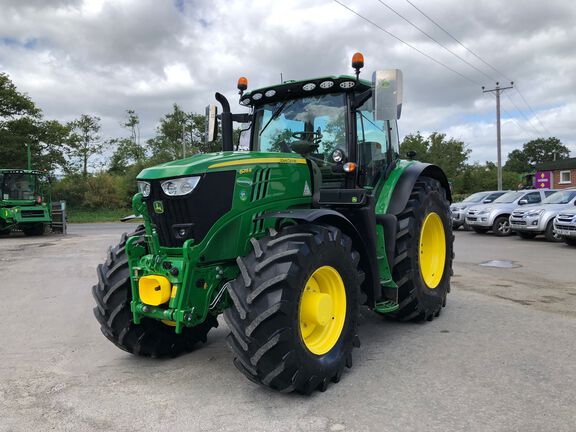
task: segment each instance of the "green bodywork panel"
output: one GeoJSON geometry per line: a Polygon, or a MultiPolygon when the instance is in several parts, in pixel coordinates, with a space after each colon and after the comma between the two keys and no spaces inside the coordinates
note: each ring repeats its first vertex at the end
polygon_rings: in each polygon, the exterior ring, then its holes
{"type": "MultiPolygon", "coordinates": [[[[51,223],[51,215],[50,198],[46,186],[42,184],[38,191],[38,195],[43,199],[39,205],[35,199],[11,199],[6,197],[4,193],[0,193],[0,229],[8,229],[27,224],[38,223],[51,223]]],[[[17,174],[17,175],[26,174],[35,176],[37,181],[46,174],[40,171],[32,170],[8,169],[0,169],[0,181],[2,181],[4,175],[17,174]]]]}
{"type": "Polygon", "coordinates": [[[306,192],[311,186],[309,169],[305,159],[293,154],[253,152],[224,152],[208,154],[199,154],[183,160],[168,163],[143,170],[137,180],[154,180],[185,176],[202,175],[208,171],[235,170],[235,178],[231,209],[215,222],[201,241],[197,243],[192,239],[186,240],[183,247],[164,247],[160,245],[158,234],[148,213],[148,209],[140,192],[133,197],[134,212],[144,217],[149,253],[137,243],[137,238],[133,237],[128,240],[126,248],[131,273],[132,295],[131,309],[137,324],[144,317],[174,321],[176,332],[180,332],[183,326],[194,326],[204,321],[208,313],[220,313],[228,304],[228,295],[220,295],[225,283],[238,276],[237,257],[246,255],[252,247],[249,239],[263,237],[276,223],[275,219],[262,217],[268,212],[293,208],[310,208],[312,203],[311,194],[306,192]],[[145,305],[139,300],[138,281],[144,275],[163,275],[176,287],[176,294],[167,305],[155,307],[145,305]],[[258,189],[260,195],[254,195],[251,190],[260,186],[263,171],[266,175],[268,187],[258,189]],[[164,267],[165,260],[171,263],[170,271],[164,267]],[[172,273],[174,267],[178,269],[177,274],[172,273]],[[213,302],[219,296],[219,302],[213,302]]]}

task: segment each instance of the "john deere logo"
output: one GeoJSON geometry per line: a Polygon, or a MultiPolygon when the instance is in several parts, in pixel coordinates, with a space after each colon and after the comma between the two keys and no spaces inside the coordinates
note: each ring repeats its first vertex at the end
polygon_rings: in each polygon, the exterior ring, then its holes
{"type": "Polygon", "coordinates": [[[164,209],[162,201],[154,201],[153,204],[153,206],[155,213],[160,214],[164,213],[164,209]]]}

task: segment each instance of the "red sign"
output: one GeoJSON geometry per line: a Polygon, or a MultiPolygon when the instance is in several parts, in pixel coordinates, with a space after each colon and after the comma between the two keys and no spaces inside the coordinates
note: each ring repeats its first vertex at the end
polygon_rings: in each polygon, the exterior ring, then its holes
{"type": "Polygon", "coordinates": [[[551,171],[537,171],[535,177],[535,187],[538,189],[547,189],[551,188],[551,179],[552,175],[551,171]]]}

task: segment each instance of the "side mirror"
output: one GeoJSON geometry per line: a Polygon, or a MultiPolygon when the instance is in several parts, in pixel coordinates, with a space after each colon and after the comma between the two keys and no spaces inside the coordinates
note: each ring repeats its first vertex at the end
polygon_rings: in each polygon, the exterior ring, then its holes
{"type": "Polygon", "coordinates": [[[486,199],[485,199],[481,202],[484,203],[490,203],[494,200],[489,198],[488,198],[486,199]]]}
{"type": "Polygon", "coordinates": [[[207,144],[216,140],[218,131],[217,128],[217,107],[214,105],[208,105],[206,108],[205,131],[205,143],[207,144]]]}
{"type": "Polygon", "coordinates": [[[402,72],[398,69],[392,69],[390,70],[380,70],[373,73],[372,79],[374,111],[376,120],[395,120],[400,119],[402,104],[402,72]]]}
{"type": "Polygon", "coordinates": [[[528,204],[528,200],[526,199],[523,199],[519,200],[518,204],[520,205],[524,205],[528,204]]]}
{"type": "Polygon", "coordinates": [[[416,158],[417,154],[415,151],[411,150],[407,152],[406,155],[409,160],[414,160],[416,158]]]}

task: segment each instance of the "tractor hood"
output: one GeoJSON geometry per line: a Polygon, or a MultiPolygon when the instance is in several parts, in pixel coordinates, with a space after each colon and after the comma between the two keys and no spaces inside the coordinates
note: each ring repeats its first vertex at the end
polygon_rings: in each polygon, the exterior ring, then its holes
{"type": "Polygon", "coordinates": [[[306,160],[302,157],[293,153],[263,152],[220,152],[216,153],[198,154],[184,159],[169,162],[142,170],[136,179],[143,180],[150,180],[179,177],[190,175],[201,174],[210,171],[221,171],[241,168],[242,166],[279,164],[306,164],[306,160]]]}

